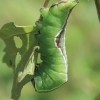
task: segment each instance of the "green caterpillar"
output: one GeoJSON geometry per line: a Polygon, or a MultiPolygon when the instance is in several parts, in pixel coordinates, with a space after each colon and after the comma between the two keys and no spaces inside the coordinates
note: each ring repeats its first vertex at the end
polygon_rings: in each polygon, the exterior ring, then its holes
{"type": "Polygon", "coordinates": [[[57,88],[63,84],[68,80],[67,75],[67,70],[68,68],[66,52],[65,45],[65,32],[66,28],[67,20],[72,9],[77,3],[77,1],[73,0],[66,0],[59,2],[53,5],[49,8],[41,8],[40,11],[42,16],[42,20],[41,21],[37,21],[36,23],[37,29],[38,27],[39,32],[36,36],[36,38],[40,47],[39,51],[38,51],[41,55],[40,57],[42,61],[42,63],[38,64],[35,70],[34,75],[34,80],[33,78],[32,82],[34,86],[36,91],[38,92],[42,92],[49,91],[53,90],[57,88]]]}

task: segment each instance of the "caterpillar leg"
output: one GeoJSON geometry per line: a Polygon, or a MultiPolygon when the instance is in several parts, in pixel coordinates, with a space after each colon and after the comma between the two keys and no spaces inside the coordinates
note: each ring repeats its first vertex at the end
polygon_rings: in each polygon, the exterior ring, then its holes
{"type": "MultiPolygon", "coordinates": [[[[33,77],[31,80],[31,82],[35,89],[35,85],[34,74],[33,77]]],[[[35,66],[34,73],[35,73],[36,69],[37,71],[40,64],[38,62],[35,66]]]]}

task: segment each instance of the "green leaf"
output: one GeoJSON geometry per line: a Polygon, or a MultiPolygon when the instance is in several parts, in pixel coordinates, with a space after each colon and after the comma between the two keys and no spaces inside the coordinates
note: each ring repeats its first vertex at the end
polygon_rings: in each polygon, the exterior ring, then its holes
{"type": "Polygon", "coordinates": [[[5,54],[3,58],[3,62],[5,63],[13,69],[14,73],[14,78],[12,90],[12,99],[17,100],[20,96],[21,90],[26,83],[30,81],[34,73],[33,74],[34,70],[34,48],[37,44],[37,42],[34,37],[34,36],[37,32],[37,29],[35,27],[31,26],[15,26],[14,23],[10,22],[12,23],[8,23],[3,26],[0,30],[0,38],[2,38],[6,46],[4,50],[5,54]],[[20,57],[18,56],[19,54],[20,56],[20,57]]]}

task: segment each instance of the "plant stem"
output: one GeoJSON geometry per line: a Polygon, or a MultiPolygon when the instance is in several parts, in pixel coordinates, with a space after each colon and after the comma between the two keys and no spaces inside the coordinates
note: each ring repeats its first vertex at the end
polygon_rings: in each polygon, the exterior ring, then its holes
{"type": "Polygon", "coordinates": [[[94,0],[95,2],[95,3],[97,10],[98,18],[100,22],[100,0],[94,0]]]}
{"type": "Polygon", "coordinates": [[[46,8],[50,0],[45,0],[43,7],[45,7],[46,8]]]}
{"type": "MultiPolygon", "coordinates": [[[[45,0],[43,7],[46,8],[50,0],[45,0]]],[[[42,17],[41,14],[39,20],[42,20],[42,17]]]]}

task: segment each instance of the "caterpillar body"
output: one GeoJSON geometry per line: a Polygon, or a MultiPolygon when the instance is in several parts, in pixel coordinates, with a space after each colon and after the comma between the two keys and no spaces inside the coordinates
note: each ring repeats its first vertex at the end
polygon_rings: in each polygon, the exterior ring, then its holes
{"type": "Polygon", "coordinates": [[[39,65],[38,63],[38,67],[36,67],[34,74],[34,79],[32,81],[34,85],[36,91],[38,92],[42,92],[49,91],[53,90],[57,88],[63,84],[68,80],[67,73],[68,68],[66,52],[65,41],[65,35],[67,20],[72,9],[77,3],[77,1],[73,0],[66,0],[62,1],[61,1],[58,3],[54,4],[49,8],[42,8],[41,7],[40,12],[42,16],[42,20],[40,22],[40,20],[36,22],[36,25],[39,31],[39,32],[36,36],[36,38],[40,47],[39,51],[38,51],[41,55],[40,57],[42,61],[39,65]]]}

